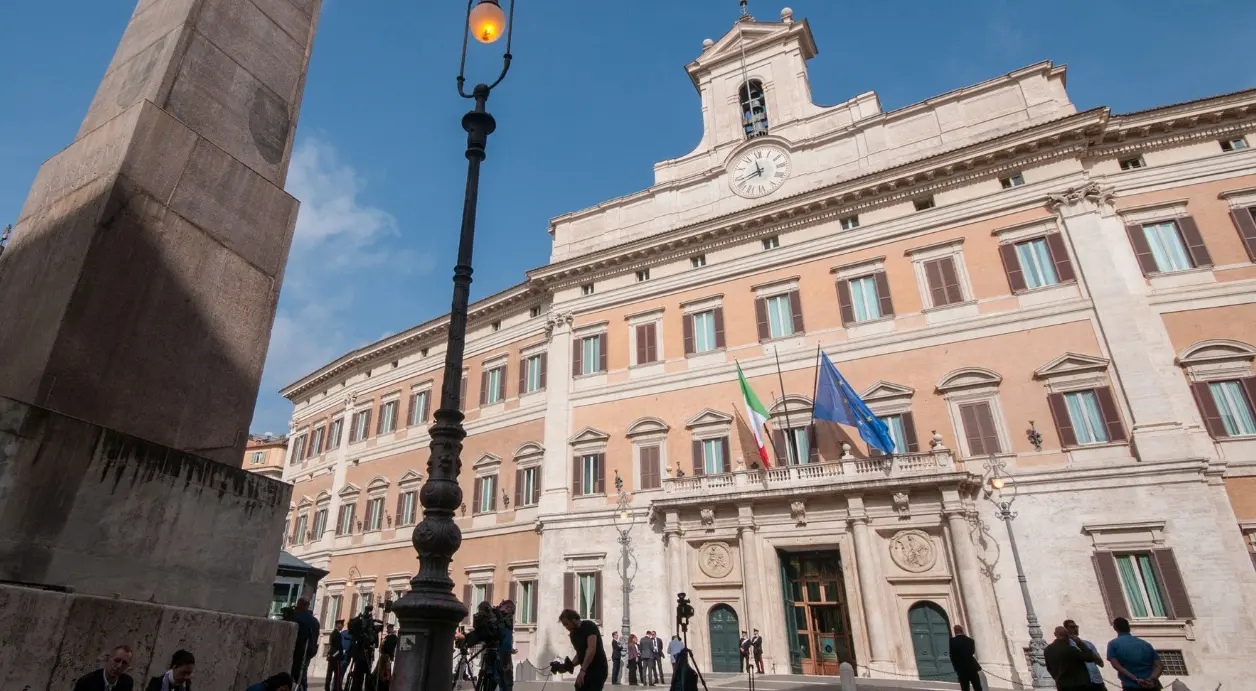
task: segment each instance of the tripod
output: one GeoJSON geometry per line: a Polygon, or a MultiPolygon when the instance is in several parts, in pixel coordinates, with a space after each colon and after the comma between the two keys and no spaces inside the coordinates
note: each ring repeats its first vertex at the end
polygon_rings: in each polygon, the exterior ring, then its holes
{"type": "Polygon", "coordinates": [[[500,662],[494,653],[484,654],[478,675],[473,673],[472,661],[490,648],[486,645],[473,653],[469,653],[469,646],[462,645],[458,649],[458,656],[454,663],[453,691],[458,691],[463,688],[462,683],[469,679],[472,683],[472,691],[485,691],[496,688],[501,676],[499,667],[500,662]]]}
{"type": "Polygon", "coordinates": [[[690,600],[686,598],[686,593],[678,593],[676,612],[676,625],[681,637],[682,648],[677,655],[677,662],[673,677],[672,688],[681,691],[686,691],[691,688],[696,689],[697,683],[701,683],[703,691],[710,691],[691,651],[688,646],[687,636],[689,620],[695,614],[690,600]],[[696,682],[689,675],[696,675],[696,682]]]}

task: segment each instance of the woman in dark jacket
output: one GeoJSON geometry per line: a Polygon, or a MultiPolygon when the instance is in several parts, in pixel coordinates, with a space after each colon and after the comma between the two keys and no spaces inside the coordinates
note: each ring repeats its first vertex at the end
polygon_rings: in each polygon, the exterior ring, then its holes
{"type": "Polygon", "coordinates": [[[177,650],[172,657],[169,670],[161,676],[152,678],[145,691],[191,691],[190,679],[192,675],[195,663],[194,656],[187,650],[177,650]]]}

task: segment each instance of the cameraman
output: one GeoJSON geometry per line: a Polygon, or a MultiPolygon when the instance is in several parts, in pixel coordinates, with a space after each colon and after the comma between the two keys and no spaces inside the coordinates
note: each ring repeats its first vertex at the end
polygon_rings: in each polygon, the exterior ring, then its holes
{"type": "Polygon", "coordinates": [[[493,691],[499,688],[503,691],[513,691],[513,619],[516,609],[512,600],[503,600],[495,610],[486,602],[481,602],[473,619],[474,625],[473,630],[467,634],[455,634],[455,639],[464,645],[471,646],[483,643],[485,647],[481,662],[481,677],[484,681],[483,687],[484,691],[493,691]]]}
{"type": "Polygon", "coordinates": [[[350,674],[350,691],[364,691],[366,678],[370,671],[373,658],[373,653],[378,641],[378,631],[375,620],[371,615],[370,605],[366,605],[361,614],[350,621],[349,627],[352,637],[352,642],[349,650],[348,659],[352,666],[350,674]]]}
{"type": "Polygon", "coordinates": [[[609,672],[607,660],[600,631],[594,621],[582,620],[578,612],[569,609],[562,611],[558,620],[570,633],[570,639],[578,657],[575,662],[581,669],[575,680],[575,686],[578,691],[602,691],[609,672]]]}

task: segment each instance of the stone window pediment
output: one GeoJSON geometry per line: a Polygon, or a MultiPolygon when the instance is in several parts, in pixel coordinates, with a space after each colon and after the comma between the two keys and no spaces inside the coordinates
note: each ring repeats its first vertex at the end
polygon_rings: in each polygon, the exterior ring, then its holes
{"type": "Polygon", "coordinates": [[[381,476],[376,476],[367,484],[367,491],[373,493],[384,491],[388,488],[389,482],[387,479],[381,476]]]}
{"type": "Polygon", "coordinates": [[[665,434],[670,430],[669,426],[659,418],[651,417],[645,417],[639,419],[631,424],[626,432],[626,436],[632,438],[646,435],[665,434]]]}
{"type": "Polygon", "coordinates": [[[403,489],[407,489],[421,483],[423,479],[422,475],[414,470],[407,470],[405,474],[399,479],[397,484],[403,489]]]}
{"type": "Polygon", "coordinates": [[[532,441],[522,443],[515,451],[514,454],[515,458],[543,455],[545,450],[540,443],[532,441]]]}
{"type": "Polygon", "coordinates": [[[938,391],[944,393],[969,389],[985,388],[996,389],[1001,382],[1001,375],[991,370],[977,367],[968,367],[955,370],[943,376],[936,385],[938,391]]]}
{"type": "Polygon", "coordinates": [[[330,493],[325,490],[318,493],[315,498],[315,504],[320,506],[329,503],[331,497],[330,493]]]}
{"type": "Polygon", "coordinates": [[[1109,360],[1101,357],[1067,352],[1036,369],[1034,373],[1035,378],[1044,381],[1051,392],[1055,393],[1067,391],[1099,387],[1108,385],[1106,373],[1110,364],[1109,360]]]}
{"type": "Polygon", "coordinates": [[[485,453],[471,465],[477,475],[490,474],[500,468],[503,460],[499,457],[490,453],[485,453]]]}
{"type": "Polygon", "coordinates": [[[350,499],[355,498],[362,491],[359,487],[352,483],[348,483],[339,491],[338,495],[343,499],[350,499]]]}
{"type": "Polygon", "coordinates": [[[305,509],[309,507],[313,504],[313,500],[307,495],[302,497],[301,501],[296,505],[297,510],[305,509]]]}
{"type": "Polygon", "coordinates": [[[606,432],[590,427],[586,427],[569,439],[569,443],[573,445],[601,443],[604,444],[611,438],[606,432]]]}
{"type": "Polygon", "coordinates": [[[685,422],[686,429],[694,430],[700,428],[716,426],[730,426],[733,420],[732,416],[722,412],[707,408],[692,417],[685,422]]]}
{"type": "Polygon", "coordinates": [[[1252,364],[1256,354],[1256,347],[1243,342],[1226,339],[1212,339],[1195,343],[1183,350],[1177,357],[1179,365],[1186,369],[1189,378],[1193,381],[1203,381],[1219,379],[1240,378],[1252,376],[1252,364]]]}
{"type": "Polygon", "coordinates": [[[807,397],[800,395],[787,395],[774,401],[768,408],[773,424],[779,429],[787,425],[793,428],[805,427],[811,424],[812,418],[813,402],[807,397]]]}
{"type": "Polygon", "coordinates": [[[915,392],[914,388],[908,386],[897,384],[883,380],[879,380],[861,393],[861,399],[866,402],[875,401],[894,400],[902,398],[909,398],[913,396],[915,392]]]}

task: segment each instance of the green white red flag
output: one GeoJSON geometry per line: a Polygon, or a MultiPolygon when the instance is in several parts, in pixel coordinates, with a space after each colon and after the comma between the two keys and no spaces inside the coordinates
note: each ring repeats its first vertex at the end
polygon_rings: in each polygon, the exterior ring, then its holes
{"type": "Polygon", "coordinates": [[[769,456],[764,443],[763,435],[766,422],[769,416],[768,412],[749,385],[738,363],[737,369],[748,421],[757,444],[760,460],[765,468],[770,467],[769,456]]]}

